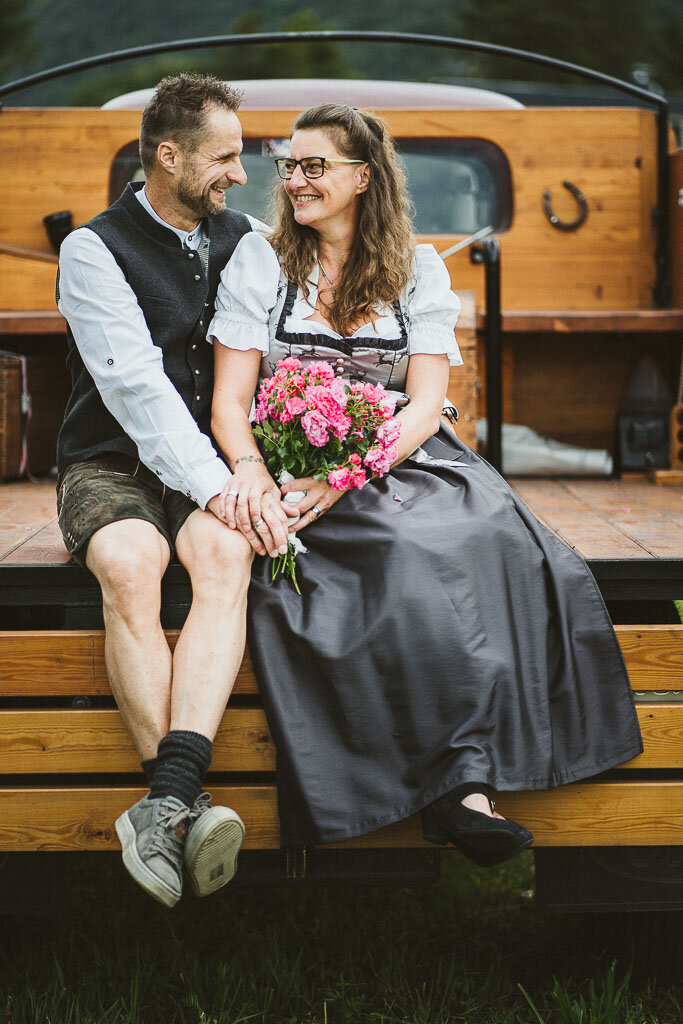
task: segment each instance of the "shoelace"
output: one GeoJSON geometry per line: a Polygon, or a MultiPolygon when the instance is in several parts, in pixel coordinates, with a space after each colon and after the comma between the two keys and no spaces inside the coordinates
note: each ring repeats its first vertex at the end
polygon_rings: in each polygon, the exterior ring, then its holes
{"type": "Polygon", "coordinates": [[[154,825],[150,841],[150,853],[162,855],[172,866],[176,867],[182,856],[185,831],[179,832],[181,826],[191,818],[191,812],[185,807],[178,808],[164,800],[160,805],[154,825]]]}
{"type": "Polygon", "coordinates": [[[202,791],[195,801],[193,806],[190,810],[190,823],[193,824],[203,814],[211,808],[211,796],[208,792],[202,791]]]}

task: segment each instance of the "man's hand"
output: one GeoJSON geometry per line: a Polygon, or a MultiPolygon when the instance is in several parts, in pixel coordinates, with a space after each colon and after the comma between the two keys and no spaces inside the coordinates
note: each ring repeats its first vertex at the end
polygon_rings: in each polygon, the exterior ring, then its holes
{"type": "Polygon", "coordinates": [[[274,557],[286,553],[288,545],[287,518],[280,499],[280,491],[263,464],[248,462],[239,466],[220,495],[211,502],[218,501],[219,517],[232,529],[240,529],[256,553],[263,555],[267,553],[274,557]]]}

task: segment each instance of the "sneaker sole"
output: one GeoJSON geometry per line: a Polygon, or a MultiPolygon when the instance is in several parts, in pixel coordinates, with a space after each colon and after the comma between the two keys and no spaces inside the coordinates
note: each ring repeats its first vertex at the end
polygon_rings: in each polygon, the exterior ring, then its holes
{"type": "Polygon", "coordinates": [[[136,844],[136,833],[126,810],[115,822],[115,828],[122,847],[122,857],[124,865],[129,873],[142,889],[159,902],[168,907],[174,907],[180,898],[181,894],[172,889],[146,866],[138,854],[136,844]]]}
{"type": "Polygon", "coordinates": [[[212,894],[231,881],[237,871],[237,859],[245,834],[245,827],[239,815],[230,808],[218,806],[212,808],[196,821],[189,833],[185,849],[185,864],[190,885],[197,896],[204,896],[212,894]]]}

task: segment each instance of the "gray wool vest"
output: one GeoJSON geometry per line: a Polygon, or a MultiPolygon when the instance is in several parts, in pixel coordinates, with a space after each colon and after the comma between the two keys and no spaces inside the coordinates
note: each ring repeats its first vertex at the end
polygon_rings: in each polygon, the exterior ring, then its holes
{"type": "MultiPolygon", "coordinates": [[[[141,205],[134,193],[143,185],[128,185],[121,197],[106,210],[84,225],[100,237],[120,266],[141,307],[153,341],[162,350],[164,370],[203,432],[210,434],[210,414],[213,385],[213,352],[206,340],[206,332],[212,316],[221,272],[232,255],[239,239],[252,228],[249,221],[241,212],[229,211],[206,218],[202,223],[210,239],[208,277],[197,252],[185,251],[177,235],[154,220],[141,205]]],[[[67,365],[72,375],[72,390],[57,444],[57,464],[60,472],[69,465],[100,454],[116,452],[137,456],[136,445],[106,408],[91,376],[83,364],[71,330],[67,324],[67,365]]]]}

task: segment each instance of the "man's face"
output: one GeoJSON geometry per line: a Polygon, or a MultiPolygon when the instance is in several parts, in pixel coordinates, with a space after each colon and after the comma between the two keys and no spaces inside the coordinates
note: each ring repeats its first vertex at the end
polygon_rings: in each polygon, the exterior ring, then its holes
{"type": "Polygon", "coordinates": [[[225,191],[234,184],[246,185],[247,177],[241,164],[242,138],[241,126],[236,114],[223,108],[211,107],[207,112],[205,130],[198,145],[191,151],[181,151],[181,162],[179,172],[175,180],[177,197],[190,213],[199,220],[208,215],[222,213],[225,209],[225,191]]]}

